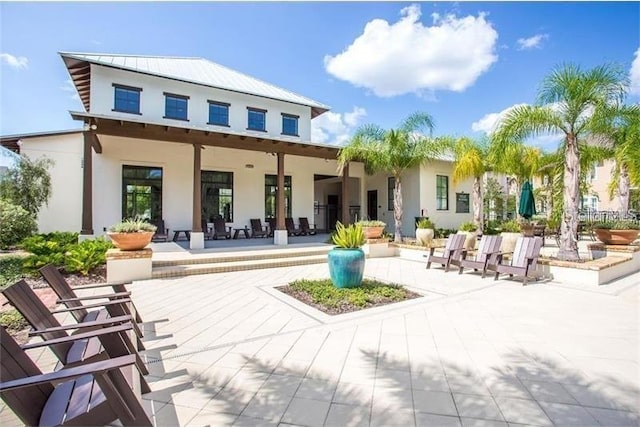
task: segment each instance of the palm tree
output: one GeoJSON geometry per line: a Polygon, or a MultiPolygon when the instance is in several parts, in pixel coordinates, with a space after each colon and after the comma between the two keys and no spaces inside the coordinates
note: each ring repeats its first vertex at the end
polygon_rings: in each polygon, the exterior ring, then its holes
{"type": "Polygon", "coordinates": [[[452,174],[454,184],[469,178],[473,178],[473,188],[472,192],[473,200],[473,221],[481,232],[484,229],[483,218],[483,205],[482,178],[485,172],[491,170],[488,158],[488,145],[483,141],[475,141],[467,137],[463,137],[450,143],[454,158],[453,170],[452,174]]]}
{"type": "Polygon", "coordinates": [[[622,68],[610,65],[602,65],[589,70],[583,70],[578,66],[569,64],[558,67],[545,77],[538,92],[537,105],[518,106],[510,110],[499,124],[494,136],[497,146],[505,149],[514,141],[521,141],[532,136],[559,133],[564,136],[561,148],[564,154],[564,169],[563,178],[564,190],[560,245],[558,257],[564,260],[578,260],[577,238],[580,179],[580,157],[584,136],[589,133],[594,124],[593,117],[598,115],[598,111],[609,105],[617,105],[623,101],[628,83],[626,75],[622,68]]]}
{"type": "Polygon", "coordinates": [[[394,198],[395,242],[402,242],[401,230],[403,213],[402,186],[402,174],[407,170],[420,165],[434,158],[441,150],[431,136],[434,125],[432,117],[425,113],[414,113],[404,120],[397,129],[385,130],[376,125],[366,125],[357,130],[348,145],[341,149],[338,155],[338,163],[343,166],[350,161],[363,161],[366,174],[388,173],[395,178],[394,198]]]}

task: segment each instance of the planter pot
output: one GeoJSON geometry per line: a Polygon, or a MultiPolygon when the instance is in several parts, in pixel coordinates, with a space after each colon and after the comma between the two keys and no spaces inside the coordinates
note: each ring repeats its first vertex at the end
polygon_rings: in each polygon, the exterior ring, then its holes
{"type": "Polygon", "coordinates": [[[639,230],[625,230],[603,229],[593,229],[598,239],[602,242],[609,245],[628,245],[637,239],[640,232],[639,230]]]}
{"type": "Polygon", "coordinates": [[[328,252],[328,261],[330,276],[335,287],[340,288],[350,288],[359,286],[362,281],[365,263],[365,255],[362,249],[358,248],[352,249],[335,248],[328,252]]]}
{"type": "Polygon", "coordinates": [[[385,227],[383,226],[378,226],[374,227],[362,227],[364,235],[366,239],[376,239],[381,237],[383,232],[384,232],[385,227]]]}
{"type": "Polygon", "coordinates": [[[154,233],[152,232],[121,233],[108,232],[107,235],[109,236],[116,247],[123,251],[127,251],[140,250],[146,247],[150,243],[154,233]]]}
{"type": "Polygon", "coordinates": [[[434,230],[432,229],[416,229],[416,240],[418,244],[424,246],[428,246],[432,241],[434,237],[434,230]]]}
{"type": "Polygon", "coordinates": [[[518,238],[522,236],[522,233],[510,232],[503,232],[500,234],[502,238],[502,242],[500,248],[500,252],[513,252],[518,238]]]}
{"type": "Polygon", "coordinates": [[[475,249],[476,242],[477,238],[477,232],[459,231],[458,230],[457,234],[462,234],[466,235],[464,246],[465,249],[471,250],[475,249]]]}

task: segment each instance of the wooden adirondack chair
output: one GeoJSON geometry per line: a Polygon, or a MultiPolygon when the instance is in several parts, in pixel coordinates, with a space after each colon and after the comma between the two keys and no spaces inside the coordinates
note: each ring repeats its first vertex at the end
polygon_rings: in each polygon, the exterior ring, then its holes
{"type": "Polygon", "coordinates": [[[298,228],[296,228],[294,223],[293,218],[289,217],[285,219],[285,226],[290,236],[293,235],[298,236],[302,234],[302,230],[298,228]]]}
{"type": "Polygon", "coordinates": [[[267,237],[269,233],[268,226],[266,225],[263,226],[260,219],[258,218],[256,219],[250,219],[250,221],[252,232],[252,236],[253,238],[260,237],[267,237]]]}
{"type": "Polygon", "coordinates": [[[316,231],[315,226],[311,228],[307,217],[299,217],[299,224],[303,234],[314,235],[316,234],[316,231]]]}
{"type": "Polygon", "coordinates": [[[450,234],[448,238],[442,255],[439,256],[434,254],[436,248],[432,247],[429,254],[424,256],[428,258],[427,267],[425,268],[429,269],[432,262],[441,263],[447,273],[449,269],[450,264],[458,264],[461,257],[462,250],[464,249],[464,243],[467,236],[463,234],[450,234]]]}
{"type": "Polygon", "coordinates": [[[269,237],[273,237],[275,231],[277,227],[276,220],[276,218],[272,217],[271,218],[267,218],[266,221],[268,223],[269,227],[269,237]]]}
{"type": "Polygon", "coordinates": [[[495,281],[499,278],[500,273],[509,274],[512,278],[514,275],[523,277],[523,286],[527,284],[527,279],[530,273],[535,271],[542,244],[542,237],[520,237],[517,241],[511,260],[507,263],[503,264],[503,254],[498,254],[498,262],[496,265],[495,281]]]}
{"type": "MultiPolygon", "coordinates": [[[[68,283],[64,277],[54,265],[50,264],[43,267],[39,270],[42,275],[60,299],[56,302],[63,304],[68,307],[78,307],[79,309],[71,312],[72,316],[79,322],[94,319],[98,317],[98,313],[88,312],[83,306],[83,301],[89,301],[99,299],[103,299],[116,300],[126,298],[130,299],[131,292],[127,291],[123,284],[117,286],[118,290],[110,293],[80,297],[76,294],[75,290],[89,289],[99,287],[112,287],[115,285],[103,284],[86,285],[80,287],[72,288],[68,283]]],[[[127,314],[131,315],[138,324],[143,322],[132,300],[129,304],[123,304],[121,308],[127,314]]],[[[139,338],[143,337],[142,332],[138,326],[135,330],[139,338]]],[[[106,311],[106,307],[101,309],[106,311]]]]}
{"type": "MultiPolygon", "coordinates": [[[[48,345],[60,362],[66,366],[70,366],[87,361],[102,360],[108,357],[98,339],[92,339],[78,340],[74,342],[64,340],[70,336],[69,331],[75,330],[92,331],[107,326],[125,323],[132,323],[127,329],[132,330],[135,324],[131,316],[121,309],[123,303],[128,303],[130,299],[123,299],[79,307],[72,307],[53,311],[49,311],[38,297],[24,280],[20,280],[2,291],[7,300],[20,312],[34,330],[29,335],[38,335],[52,344],[48,345]],[[109,308],[105,311],[97,311],[98,317],[86,320],[81,323],[69,325],[61,325],[53,314],[58,313],[71,312],[88,308],[95,308],[101,305],[109,308]]],[[[136,364],[141,372],[148,375],[148,371],[138,352],[138,348],[143,351],[144,347],[139,339],[137,349],[128,333],[120,336],[121,346],[136,356],[136,364]]]]}
{"type": "Polygon", "coordinates": [[[164,220],[159,220],[154,223],[155,224],[157,228],[155,233],[151,240],[154,242],[158,242],[162,241],[167,242],[169,239],[169,229],[165,228],[165,224],[164,220]]]}
{"type": "Polygon", "coordinates": [[[232,227],[227,227],[225,220],[221,217],[217,217],[219,218],[214,219],[213,239],[216,239],[224,237],[226,239],[231,239],[231,231],[232,227]]]}
{"type": "MultiPolygon", "coordinates": [[[[123,425],[151,426],[152,424],[141,403],[140,394],[150,392],[149,385],[135,367],[136,359],[132,354],[117,356],[108,359],[73,367],[67,367],[44,375],[24,350],[27,346],[22,347],[0,326],[0,396],[26,426],[56,426],[68,425],[103,426],[119,419],[123,425]]],[[[121,325],[116,327],[103,329],[93,332],[92,336],[98,340],[130,330],[131,325],[121,325]]],[[[79,335],[66,337],[68,345],[70,340],[83,340],[79,335]]],[[[49,345],[41,342],[36,345],[49,345]]],[[[108,339],[103,345],[108,346],[108,339]]]]}
{"type": "Polygon", "coordinates": [[[502,241],[502,237],[493,235],[483,235],[480,242],[479,247],[474,258],[467,259],[468,251],[466,249],[462,251],[459,268],[459,274],[462,274],[464,268],[473,268],[475,271],[482,270],[482,278],[484,278],[488,269],[495,271],[495,267],[500,250],[500,246],[502,241]]]}

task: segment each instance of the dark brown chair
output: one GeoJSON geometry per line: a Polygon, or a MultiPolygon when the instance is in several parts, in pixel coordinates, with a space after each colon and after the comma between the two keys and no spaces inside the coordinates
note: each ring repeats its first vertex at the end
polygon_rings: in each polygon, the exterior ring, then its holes
{"type": "Polygon", "coordinates": [[[445,245],[442,255],[435,255],[435,247],[431,247],[429,255],[425,255],[428,259],[426,268],[429,269],[432,262],[440,263],[445,269],[446,273],[449,269],[450,264],[454,264],[459,265],[459,261],[461,257],[462,250],[464,249],[464,243],[467,236],[463,234],[450,234],[445,245]]]}
{"type": "Polygon", "coordinates": [[[277,225],[276,218],[272,217],[271,218],[267,218],[266,221],[268,223],[269,229],[269,237],[273,237],[274,233],[275,229],[276,231],[277,225]]]}
{"type": "Polygon", "coordinates": [[[168,242],[169,240],[169,229],[165,228],[165,224],[164,220],[159,220],[154,223],[155,224],[157,228],[155,233],[151,240],[154,242],[162,242],[160,241],[168,242]]]}
{"type": "MultiPolygon", "coordinates": [[[[34,330],[29,335],[37,335],[52,343],[49,347],[61,363],[68,367],[86,361],[104,360],[107,356],[99,339],[78,340],[72,343],[64,340],[70,336],[69,331],[75,330],[92,331],[106,326],[127,323],[131,323],[129,330],[133,329],[136,324],[132,322],[132,317],[121,306],[130,302],[128,298],[87,305],[80,307],[74,307],[50,311],[47,308],[24,280],[21,280],[1,291],[12,306],[18,310],[34,330]],[[108,310],[104,311],[99,310],[96,318],[91,320],[87,319],[81,323],[69,325],[61,325],[53,314],[72,312],[89,308],[96,308],[103,305],[108,310]]],[[[122,342],[131,354],[136,355],[136,364],[141,372],[146,375],[148,371],[138,353],[138,349],[144,350],[142,343],[138,338],[138,348],[133,344],[132,339],[129,335],[121,335],[122,342]]]]}
{"type": "Polygon", "coordinates": [[[216,239],[224,237],[226,239],[231,239],[231,231],[232,227],[226,225],[225,220],[221,217],[217,217],[219,218],[214,219],[213,239],[216,239]]]}
{"type": "Polygon", "coordinates": [[[495,235],[483,235],[479,244],[479,247],[474,258],[467,258],[468,253],[467,249],[462,249],[459,270],[459,274],[462,274],[464,268],[471,268],[475,271],[482,270],[482,278],[484,278],[488,269],[495,271],[495,267],[500,250],[500,246],[502,241],[502,237],[495,235]]]}
{"type": "Polygon", "coordinates": [[[523,286],[527,284],[527,279],[530,273],[535,272],[543,240],[539,237],[519,237],[516,243],[515,249],[509,262],[503,264],[503,254],[499,254],[496,266],[496,271],[494,280],[498,279],[500,274],[508,274],[512,278],[514,275],[523,277],[523,286]]]}
{"type": "Polygon", "coordinates": [[[293,235],[298,236],[302,234],[302,230],[298,228],[296,228],[293,219],[294,218],[288,217],[286,218],[285,219],[285,226],[287,230],[289,236],[293,235]]]}
{"type": "Polygon", "coordinates": [[[267,225],[263,226],[260,219],[259,218],[257,219],[250,219],[250,221],[252,232],[252,236],[253,238],[260,237],[267,237],[269,234],[268,226],[267,225]]]}
{"type": "MultiPolygon", "coordinates": [[[[118,290],[110,293],[80,297],[76,294],[75,289],[87,289],[88,286],[72,288],[64,277],[54,265],[50,264],[43,267],[39,270],[42,275],[60,299],[56,302],[63,304],[68,307],[78,307],[79,309],[71,312],[72,316],[79,322],[96,319],[98,317],[105,317],[96,312],[99,310],[90,312],[83,307],[83,301],[87,301],[103,299],[114,300],[125,298],[130,299],[131,293],[124,288],[124,284],[118,285],[118,290]]],[[[131,300],[129,304],[123,304],[122,307],[125,313],[131,315],[138,324],[143,322],[134,304],[131,300]]],[[[112,287],[115,285],[101,284],[92,285],[89,289],[99,287],[112,287]]],[[[137,327],[136,332],[142,338],[142,331],[137,327]]],[[[105,307],[100,309],[106,311],[105,307]]]]}
{"type": "Polygon", "coordinates": [[[205,241],[206,240],[212,240],[214,235],[213,230],[212,231],[209,227],[207,220],[203,219],[201,221],[201,226],[205,241]]]}
{"type": "Polygon", "coordinates": [[[299,225],[302,232],[302,234],[315,235],[316,233],[315,225],[314,224],[313,229],[310,225],[307,217],[299,217],[299,225]]]}
{"type": "Polygon", "coordinates": [[[546,225],[544,224],[534,224],[532,234],[535,237],[541,237],[542,239],[542,244],[544,247],[545,243],[545,235],[546,225]]]}
{"type": "MultiPolygon", "coordinates": [[[[132,354],[115,355],[111,358],[74,367],[66,367],[51,373],[43,374],[25,352],[24,348],[33,348],[33,344],[22,347],[0,326],[0,394],[3,400],[26,426],[59,426],[68,425],[101,426],[120,420],[124,426],[151,426],[152,424],[141,403],[140,394],[150,392],[149,385],[135,367],[136,359],[132,354]]],[[[103,340],[105,346],[109,347],[108,337],[118,336],[119,332],[124,332],[131,325],[122,325],[115,327],[92,332],[93,337],[103,340]]],[[[80,335],[66,337],[66,344],[81,339],[80,335]]]]}

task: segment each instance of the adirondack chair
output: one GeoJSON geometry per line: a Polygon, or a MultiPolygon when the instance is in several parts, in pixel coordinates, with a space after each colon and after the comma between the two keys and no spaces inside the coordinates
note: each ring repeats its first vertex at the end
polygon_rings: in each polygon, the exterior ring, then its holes
{"type": "Polygon", "coordinates": [[[285,226],[290,236],[293,235],[298,236],[302,234],[302,230],[298,228],[296,228],[293,219],[294,218],[288,217],[286,218],[285,219],[285,226]]]}
{"type": "Polygon", "coordinates": [[[502,240],[502,236],[487,235],[483,235],[480,242],[479,247],[474,258],[467,258],[468,252],[466,249],[462,251],[459,268],[459,274],[463,273],[464,268],[473,268],[475,271],[482,270],[482,278],[484,278],[487,270],[495,270],[495,266],[497,262],[497,258],[500,251],[500,247],[502,240]]]}
{"type": "Polygon", "coordinates": [[[276,220],[276,218],[272,217],[271,218],[267,218],[266,221],[268,223],[269,227],[269,237],[273,237],[275,231],[277,227],[276,220]]]}
{"type": "MultiPolygon", "coordinates": [[[[80,309],[70,312],[77,322],[81,322],[93,320],[99,316],[99,313],[86,310],[83,306],[83,301],[89,301],[99,299],[103,299],[116,300],[124,298],[130,299],[131,293],[124,288],[124,284],[118,287],[118,291],[103,294],[80,297],[79,298],[75,291],[90,288],[113,286],[106,284],[97,284],[72,288],[68,283],[64,277],[54,265],[49,264],[39,269],[39,271],[60,299],[56,302],[64,304],[67,308],[76,307],[80,309]]],[[[135,319],[136,323],[142,323],[142,320],[132,300],[129,304],[124,304],[120,307],[125,313],[131,315],[135,319]]],[[[137,324],[135,329],[137,336],[141,338],[143,334],[137,324]]],[[[99,309],[106,311],[106,308],[99,309]]]]}
{"type": "Polygon", "coordinates": [[[464,234],[451,234],[448,238],[442,255],[435,255],[435,247],[430,248],[430,254],[424,256],[429,258],[428,260],[426,268],[429,269],[432,262],[440,263],[445,268],[445,272],[448,272],[451,263],[458,264],[461,256],[461,253],[464,248],[464,244],[466,237],[464,234]]]}
{"type": "Polygon", "coordinates": [[[258,218],[256,219],[250,219],[250,221],[252,232],[252,236],[253,238],[260,237],[267,237],[269,233],[268,226],[266,225],[263,226],[260,219],[258,218]]]}
{"type": "MultiPolygon", "coordinates": [[[[50,348],[59,361],[66,366],[71,366],[86,361],[102,360],[108,357],[98,339],[92,339],[87,335],[85,340],[79,340],[72,343],[64,340],[70,336],[68,331],[76,330],[91,331],[111,325],[126,323],[131,323],[128,329],[133,330],[135,324],[131,316],[120,308],[131,300],[127,298],[79,307],[73,307],[51,311],[47,308],[24,280],[21,280],[1,291],[9,303],[17,309],[34,330],[29,335],[38,335],[51,343],[50,348]],[[91,320],[86,320],[81,323],[68,325],[62,325],[53,314],[71,312],[88,308],[95,308],[101,305],[107,307],[107,311],[98,311],[98,316],[91,320]]],[[[148,371],[138,352],[138,348],[143,351],[144,347],[139,339],[137,349],[128,333],[120,337],[120,346],[136,356],[136,364],[141,372],[148,375],[148,371]]]]}
{"type": "Polygon", "coordinates": [[[312,235],[316,235],[316,231],[315,226],[311,228],[307,217],[299,217],[299,222],[300,228],[304,234],[312,235]]]}
{"type": "Polygon", "coordinates": [[[232,227],[227,227],[225,220],[221,217],[217,217],[219,218],[214,219],[213,239],[216,239],[224,237],[226,239],[231,239],[231,231],[232,227]]]}
{"type": "Polygon", "coordinates": [[[154,223],[155,224],[157,228],[155,233],[151,240],[154,242],[158,242],[162,241],[167,242],[169,239],[169,229],[165,228],[165,224],[164,220],[159,220],[154,223]]]}
{"type": "MultiPolygon", "coordinates": [[[[109,424],[119,419],[123,425],[151,426],[152,424],[141,403],[140,394],[150,392],[149,385],[135,367],[136,359],[134,355],[127,354],[74,367],[67,367],[44,375],[23,349],[34,347],[30,345],[22,347],[0,326],[0,396],[25,425],[34,426],[82,425],[87,426],[100,426],[109,424]]],[[[116,327],[101,329],[92,333],[93,338],[104,340],[104,345],[109,346],[107,338],[115,336],[130,329],[130,325],[121,325],[116,327]]],[[[80,335],[66,337],[67,342],[81,340],[80,335]]],[[[46,341],[35,345],[49,345],[46,341]]]]}
{"type": "Polygon", "coordinates": [[[201,228],[204,235],[204,240],[209,240],[213,239],[213,231],[209,229],[208,223],[206,219],[202,219],[201,222],[201,228]]]}
{"type": "Polygon", "coordinates": [[[521,237],[517,240],[515,248],[510,261],[503,264],[503,254],[499,254],[496,266],[496,271],[494,280],[498,280],[500,273],[509,274],[512,278],[514,275],[523,277],[523,286],[527,284],[527,279],[530,273],[535,271],[542,244],[542,238],[538,237],[521,237]]]}

